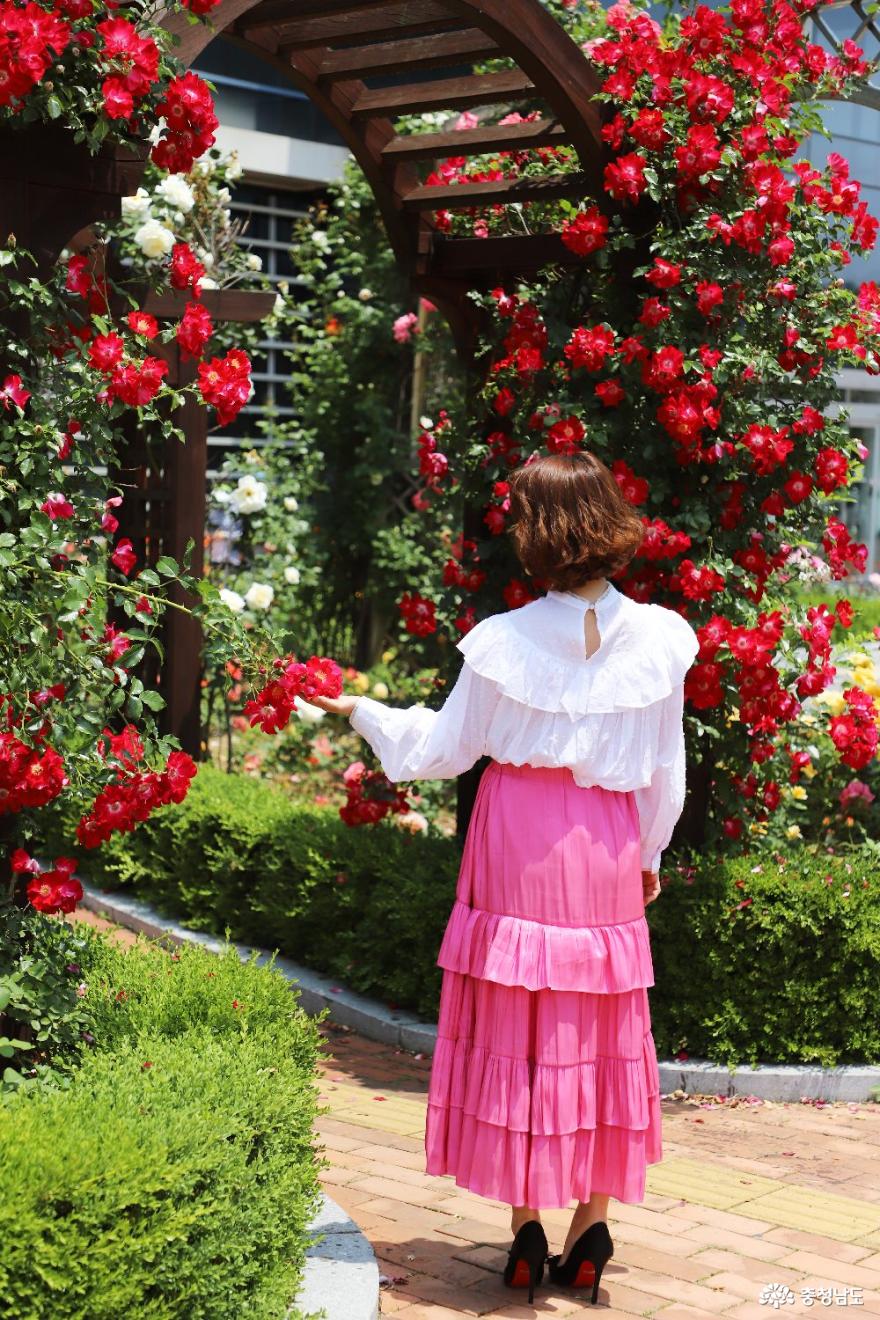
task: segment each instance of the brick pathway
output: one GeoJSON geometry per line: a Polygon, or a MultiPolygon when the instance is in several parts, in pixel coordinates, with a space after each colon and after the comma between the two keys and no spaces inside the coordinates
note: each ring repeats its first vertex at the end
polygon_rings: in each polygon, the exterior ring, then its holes
{"type": "MultiPolygon", "coordinates": [[[[788,1285],[795,1300],[778,1308],[783,1315],[816,1313],[861,1301],[858,1313],[880,1317],[880,1105],[734,1103],[682,1097],[664,1099],[664,1160],[649,1169],[646,1202],[637,1206],[612,1201],[608,1218],[616,1253],[603,1274],[598,1301],[603,1317],[663,1315],[667,1320],[727,1316],[749,1320],[773,1315],[774,1307],[757,1302],[764,1284],[788,1285]],[[805,1302],[802,1290],[825,1288],[829,1301],[805,1302]]],[[[588,1295],[541,1285],[530,1308],[524,1291],[506,1289],[499,1278],[511,1238],[508,1208],[456,1187],[451,1177],[438,1178],[422,1173],[425,1100],[430,1063],[325,1022],[328,1056],[322,1068],[320,1135],[328,1165],[321,1176],[328,1193],[351,1214],[373,1244],[383,1276],[382,1313],[398,1320],[453,1320],[484,1315],[496,1317],[569,1316],[591,1311],[588,1295]]],[[[566,1211],[543,1212],[551,1250],[561,1250],[568,1218],[566,1211]]]]}

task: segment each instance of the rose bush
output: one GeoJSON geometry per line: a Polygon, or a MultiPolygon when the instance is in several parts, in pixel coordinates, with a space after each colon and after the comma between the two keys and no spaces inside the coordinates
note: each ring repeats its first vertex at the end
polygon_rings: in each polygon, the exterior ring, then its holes
{"type": "MultiPolygon", "coordinates": [[[[656,601],[684,614],[697,630],[702,647],[686,681],[686,723],[692,750],[692,777],[710,785],[710,838],[736,842],[763,832],[782,799],[782,786],[798,786],[818,754],[799,720],[804,705],[835,679],[834,648],[853,623],[853,603],[842,596],[801,609],[792,595],[790,559],[806,548],[821,554],[834,581],[865,570],[867,547],[854,543],[837,514],[837,504],[863,472],[864,449],[841,416],[829,416],[842,366],[880,370],[880,291],[871,283],[852,289],[840,277],[853,256],[873,249],[878,229],[843,158],[832,154],[822,170],[796,157],[801,141],[822,126],[815,100],[848,92],[869,70],[852,42],[836,57],[809,41],[803,25],[810,4],[734,0],[729,7],[670,15],[662,26],[636,4],[589,10],[565,19],[597,68],[606,157],[603,193],[578,208],[562,203],[439,217],[454,233],[489,234],[514,223],[538,230],[555,224],[576,261],[573,271],[553,270],[526,286],[499,287],[484,298],[486,378],[477,409],[423,429],[419,442],[422,483],[415,509],[476,510],[451,556],[436,543],[434,590],[401,589],[398,608],[405,632],[449,643],[487,613],[524,604],[543,584],[524,581],[505,542],[509,472],[535,454],[575,452],[586,445],[609,465],[625,495],[642,513],[645,541],[617,585],[635,600],[656,601]]],[[[878,697],[855,680],[840,693],[840,709],[821,725],[835,751],[835,769],[822,790],[842,792],[855,772],[877,782],[878,697]]],[[[554,172],[573,166],[565,153],[500,153],[474,173],[454,157],[427,180],[444,184],[500,174],[554,172]]]]}
{"type": "MultiPolygon", "coordinates": [[[[289,653],[283,661],[270,630],[238,626],[213,583],[193,579],[185,561],[140,562],[130,539],[116,536],[126,488],[112,479],[127,426],[138,425],[157,447],[186,441],[174,417],[188,392],[213,412],[220,427],[233,420],[252,393],[248,356],[220,340],[200,296],[220,258],[243,274],[255,264],[235,255],[221,191],[234,164],[209,153],[217,122],[207,84],[176,64],[167,33],[147,11],[135,20],[102,16],[88,0],[62,0],[58,6],[0,4],[0,128],[19,133],[24,152],[30,123],[56,120],[94,152],[105,141],[153,140],[146,190],[129,205],[116,239],[105,229],[87,250],[67,253],[52,272],[38,274],[24,234],[5,237],[0,252],[0,588],[4,601],[0,641],[0,839],[10,894],[46,913],[71,911],[81,893],[74,858],[64,854],[48,865],[41,856],[48,810],[78,808],[77,844],[87,850],[145,820],[158,807],[184,799],[196,766],[158,731],[155,718],[164,700],[138,673],[149,648],[163,661],[160,626],[165,611],[186,609],[172,588],[191,593],[205,635],[207,661],[215,667],[235,657],[248,684],[263,692],[272,671],[293,689],[298,662],[289,653]],[[180,322],[162,327],[136,300],[146,283],[186,294],[180,322]],[[169,385],[168,348],[175,342],[198,363],[194,381],[183,391],[169,385]],[[215,223],[210,235],[194,227],[201,182],[212,185],[215,223]]],[[[328,661],[315,676],[316,660],[309,671],[310,691],[338,692],[338,670],[328,661]]],[[[212,6],[194,2],[190,7],[203,14],[212,6]]]]}

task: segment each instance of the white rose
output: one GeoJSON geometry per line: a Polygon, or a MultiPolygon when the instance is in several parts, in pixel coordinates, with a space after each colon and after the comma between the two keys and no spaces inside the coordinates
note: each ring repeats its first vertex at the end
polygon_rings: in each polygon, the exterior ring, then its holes
{"type": "Polygon", "coordinates": [[[398,813],[395,817],[395,823],[400,827],[412,833],[418,833],[427,831],[429,827],[428,819],[421,813],[411,810],[406,812],[398,813]]]}
{"type": "Polygon", "coordinates": [[[419,420],[420,427],[424,430],[431,430],[433,427],[433,421],[430,417],[422,416],[419,420]]]}
{"type": "Polygon", "coordinates": [[[247,266],[250,271],[262,271],[263,263],[261,256],[256,253],[247,253],[247,266]]]}
{"type": "Polygon", "coordinates": [[[245,600],[239,593],[233,590],[225,588],[221,588],[219,593],[220,599],[227,607],[235,613],[240,613],[245,607],[245,600]]]}
{"type": "Polygon", "coordinates": [[[284,577],[286,582],[291,585],[297,585],[301,579],[301,574],[299,569],[294,566],[289,566],[284,569],[284,577]]]}
{"type": "Polygon", "coordinates": [[[200,285],[203,290],[214,290],[219,288],[218,282],[208,277],[203,277],[200,282],[200,285]]]}
{"type": "Polygon", "coordinates": [[[137,229],[134,235],[134,240],[146,257],[153,259],[170,254],[175,242],[174,234],[169,228],[154,219],[149,219],[137,229]]]}
{"type": "Polygon", "coordinates": [[[223,187],[218,190],[216,195],[219,202],[223,206],[230,202],[231,198],[231,194],[229,188],[223,187]]]}
{"type": "Polygon", "coordinates": [[[283,500],[285,510],[289,512],[296,512],[299,507],[298,501],[295,497],[289,496],[283,500]]]}
{"type": "Polygon", "coordinates": [[[139,187],[135,195],[121,198],[121,207],[122,215],[141,220],[146,220],[150,214],[150,198],[145,189],[139,187]]]}
{"type": "Polygon", "coordinates": [[[326,250],[329,246],[329,238],[325,231],[319,230],[315,230],[312,235],[312,240],[315,246],[322,250],[326,250]]]}
{"type": "Polygon", "coordinates": [[[227,178],[231,180],[236,180],[240,178],[243,172],[237,153],[233,151],[229,156],[226,165],[226,170],[227,178]]]}
{"type": "Polygon", "coordinates": [[[164,118],[160,118],[158,122],[149,130],[148,139],[152,146],[156,146],[158,143],[166,126],[166,122],[164,118]]]}
{"type": "Polygon", "coordinates": [[[274,590],[269,584],[259,583],[253,583],[246,593],[244,599],[248,607],[253,610],[268,610],[274,598],[274,590]]]}
{"type": "Polygon", "coordinates": [[[387,685],[381,681],[377,681],[373,686],[372,690],[375,697],[381,700],[387,699],[389,692],[387,685]]]}
{"type": "Polygon", "coordinates": [[[164,177],[156,189],[156,193],[177,210],[186,214],[192,210],[195,204],[195,198],[191,188],[184,177],[180,174],[169,174],[164,177]]]}
{"type": "Polygon", "coordinates": [[[294,709],[297,716],[305,723],[316,723],[325,716],[327,712],[320,708],[306,701],[302,697],[296,696],[294,704],[294,709]]]}
{"type": "Polygon", "coordinates": [[[237,513],[248,514],[258,512],[266,507],[268,490],[267,486],[251,475],[244,475],[239,481],[237,486],[230,496],[230,505],[237,513]]]}
{"type": "Polygon", "coordinates": [[[358,294],[358,298],[363,302],[367,302],[373,298],[373,291],[368,288],[362,288],[358,294]]]}
{"type": "Polygon", "coordinates": [[[214,264],[214,257],[213,253],[205,249],[196,249],[196,255],[206,269],[212,268],[214,264]]]}

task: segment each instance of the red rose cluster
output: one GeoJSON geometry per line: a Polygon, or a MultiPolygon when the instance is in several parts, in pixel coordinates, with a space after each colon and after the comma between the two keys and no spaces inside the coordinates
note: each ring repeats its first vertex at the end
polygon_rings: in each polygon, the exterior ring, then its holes
{"type": "Polygon", "coordinates": [[[36,3],[17,4],[2,2],[0,6],[0,107],[13,105],[17,110],[31,91],[42,79],[53,62],[66,48],[70,40],[70,27],[59,14],[48,11],[36,3]]]}
{"type": "Polygon", "coordinates": [[[303,664],[292,657],[274,661],[276,676],[251,700],[246,703],[243,713],[253,727],[259,726],[265,733],[274,734],[287,725],[293,713],[297,697],[309,702],[316,696],[337,698],[342,692],[342,670],[332,659],[312,657],[303,664]]]}
{"type": "Polygon", "coordinates": [[[102,88],[105,112],[108,118],[130,120],[141,101],[150,93],[158,78],[160,52],[152,38],[140,36],[132,24],[121,18],[109,18],[97,24],[97,31],[103,40],[103,46],[99,54],[100,61],[106,72],[102,88]]]}
{"type": "Polygon", "coordinates": [[[187,173],[195,162],[213,143],[218,122],[210,92],[204,80],[190,70],[170,82],[164,97],[157,106],[157,113],[165,119],[166,125],[161,137],[152,150],[151,157],[159,167],[173,173],[187,173]]]}
{"type": "Polygon", "coordinates": [[[829,727],[829,733],[840,755],[841,762],[857,770],[869,765],[877,753],[880,731],[877,724],[880,714],[873,697],[863,689],[853,687],[843,691],[843,697],[849,709],[846,713],[832,718],[829,727]]]}
{"type": "Polygon", "coordinates": [[[169,369],[166,361],[149,355],[139,360],[124,360],[125,342],[120,335],[112,332],[95,336],[88,349],[89,364],[106,377],[106,385],[97,398],[110,402],[117,400],[129,406],[143,406],[155,398],[169,369]]]}
{"type": "Polygon", "coordinates": [[[349,766],[343,774],[343,782],[347,791],[347,802],[340,809],[340,818],[350,827],[376,823],[389,814],[399,814],[409,809],[405,789],[397,789],[382,771],[368,771],[362,762],[356,762],[349,766]]]}
{"type": "Polygon", "coordinates": [[[25,809],[42,807],[57,798],[68,782],[61,756],[50,746],[29,747],[10,732],[1,732],[0,737],[0,815],[19,812],[25,809]]]}
{"type": "Polygon", "coordinates": [[[157,772],[141,769],[144,751],[136,726],[128,725],[119,735],[106,730],[100,748],[105,758],[115,763],[116,780],[105,787],[97,796],[90,812],[82,817],[76,831],[78,840],[85,848],[96,848],[116,832],[131,832],[139,822],[144,821],[159,807],[184,800],[197,769],[190,755],[180,751],[171,752],[163,772],[157,772]]]}
{"type": "Polygon", "coordinates": [[[36,860],[30,857],[24,849],[17,848],[9,861],[13,874],[27,874],[31,877],[27,885],[27,899],[35,909],[49,915],[73,912],[83,896],[83,887],[74,873],[77,860],[67,857],[57,857],[53,870],[42,872],[36,860]]]}
{"type": "Polygon", "coordinates": [[[252,390],[250,359],[242,350],[231,349],[222,360],[214,356],[208,363],[200,363],[198,370],[198,388],[205,402],[216,409],[218,421],[221,426],[227,425],[235,418],[251,396],[252,390]]]}
{"type": "Polygon", "coordinates": [[[423,637],[435,632],[437,627],[436,620],[436,603],[414,592],[404,594],[398,603],[405,625],[406,631],[414,635],[423,637]]]}

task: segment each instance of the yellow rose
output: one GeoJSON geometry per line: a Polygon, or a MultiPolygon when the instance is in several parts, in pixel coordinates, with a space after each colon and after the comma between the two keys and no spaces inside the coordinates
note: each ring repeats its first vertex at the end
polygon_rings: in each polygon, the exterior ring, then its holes
{"type": "Polygon", "coordinates": [[[786,830],[786,838],[793,840],[802,838],[802,833],[800,827],[795,824],[790,826],[786,830]]]}
{"type": "Polygon", "coordinates": [[[818,773],[816,768],[811,762],[802,767],[802,775],[808,779],[812,779],[818,773]]]}
{"type": "Polygon", "coordinates": [[[846,705],[842,693],[838,691],[826,690],[815,697],[816,701],[826,707],[831,714],[836,716],[844,710],[846,705]]]}
{"type": "Polygon", "coordinates": [[[372,692],[375,697],[381,700],[386,700],[390,692],[387,686],[383,681],[379,681],[373,684],[372,692]]]}
{"type": "Polygon", "coordinates": [[[394,659],[396,652],[392,649],[388,649],[382,653],[381,658],[383,663],[390,663],[394,659]]]}
{"type": "Polygon", "coordinates": [[[791,787],[791,798],[798,801],[804,801],[807,797],[807,791],[800,785],[795,785],[791,787]]]}
{"type": "Polygon", "coordinates": [[[352,681],[352,685],[356,693],[360,694],[364,694],[368,691],[370,684],[370,679],[365,673],[358,671],[355,678],[352,681]]]}

